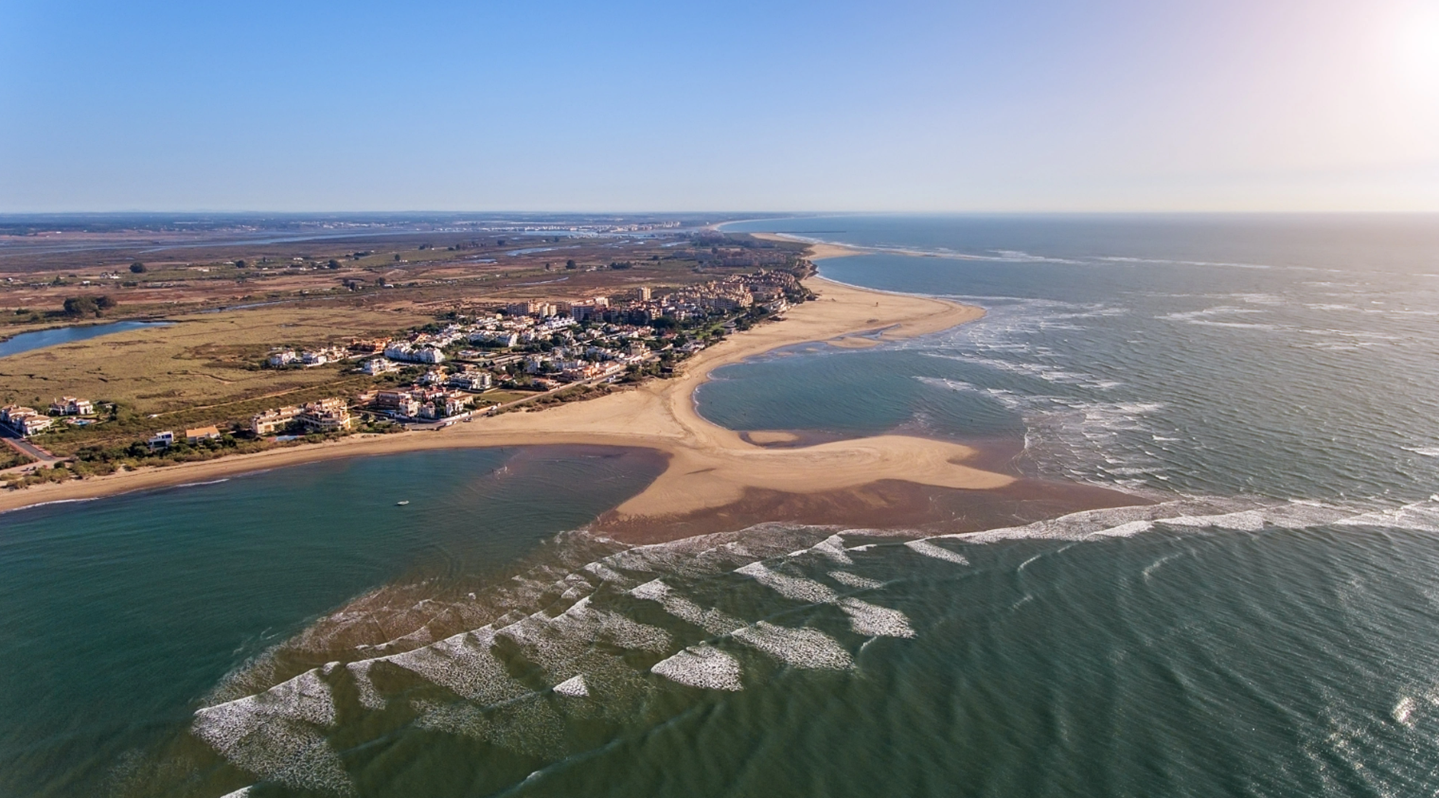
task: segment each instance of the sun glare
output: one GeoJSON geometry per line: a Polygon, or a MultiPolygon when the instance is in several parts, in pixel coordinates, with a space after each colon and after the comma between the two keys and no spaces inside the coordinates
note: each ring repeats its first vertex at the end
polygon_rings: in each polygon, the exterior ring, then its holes
{"type": "Polygon", "coordinates": [[[1439,4],[1430,4],[1403,20],[1397,32],[1395,54],[1406,78],[1417,83],[1428,89],[1439,89],[1439,4]]]}

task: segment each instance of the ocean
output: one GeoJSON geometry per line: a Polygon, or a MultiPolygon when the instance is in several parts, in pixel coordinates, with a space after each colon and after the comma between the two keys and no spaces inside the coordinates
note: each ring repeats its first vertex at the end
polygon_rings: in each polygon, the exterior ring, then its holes
{"type": "Polygon", "coordinates": [[[831,216],[755,221],[726,226],[866,247],[871,254],[821,261],[822,275],[851,285],[956,298],[988,309],[984,320],[941,334],[859,350],[803,345],[719,370],[696,397],[704,416],[737,430],[796,430],[828,438],[896,432],[1009,445],[1024,476],[1125,490],[1144,503],[969,533],[769,524],[666,544],[630,547],[586,530],[587,522],[653,480],[663,464],[646,452],[542,448],[412,454],[332,463],[0,516],[0,796],[665,795],[1413,795],[1439,791],[1439,454],[1439,219],[1431,216],[831,216]]]}

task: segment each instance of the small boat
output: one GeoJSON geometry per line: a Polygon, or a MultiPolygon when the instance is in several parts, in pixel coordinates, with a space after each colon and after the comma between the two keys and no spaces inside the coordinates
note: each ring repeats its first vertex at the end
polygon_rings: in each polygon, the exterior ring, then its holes
{"type": "Polygon", "coordinates": [[[396,503],[396,506],[405,506],[409,504],[409,500],[401,500],[396,503]]]}

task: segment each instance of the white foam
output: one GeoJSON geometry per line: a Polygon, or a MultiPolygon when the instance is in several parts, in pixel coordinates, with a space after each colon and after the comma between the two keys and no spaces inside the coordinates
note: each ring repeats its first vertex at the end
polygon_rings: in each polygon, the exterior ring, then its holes
{"type": "MultiPolygon", "coordinates": [[[[654,580],[630,591],[635,597],[658,602],[673,615],[702,627],[713,633],[730,633],[735,637],[785,661],[803,667],[848,667],[849,655],[832,639],[814,630],[791,630],[761,622],[748,628],[736,619],[714,610],[704,610],[678,594],[660,580],[654,580]]],[[[851,618],[851,626],[857,633],[873,636],[913,637],[914,633],[903,613],[850,598],[841,599],[831,588],[813,580],[778,573],[757,562],[735,571],[752,578],[788,598],[813,603],[834,603],[851,618]]],[[[862,588],[882,587],[882,583],[837,571],[862,588]]],[[[836,547],[841,546],[837,535],[830,539],[836,547]]]]}
{"type": "Polygon", "coordinates": [[[1214,515],[1189,516],[1183,515],[1177,517],[1157,519],[1157,522],[1172,526],[1199,527],[1214,527],[1244,531],[1261,531],[1267,522],[1264,513],[1254,510],[1249,510],[1224,514],[1214,515]]]}
{"type": "Polygon", "coordinates": [[[1084,511],[1024,526],[940,536],[959,538],[968,543],[990,543],[1015,539],[1049,539],[1081,541],[1088,538],[1137,534],[1144,530],[1142,524],[1160,524],[1188,527],[1210,526],[1245,531],[1257,531],[1266,525],[1299,529],[1328,524],[1382,524],[1397,518],[1400,522],[1427,523],[1424,517],[1430,507],[1435,513],[1434,522],[1439,522],[1439,506],[1421,502],[1392,510],[1368,512],[1356,516],[1354,510],[1331,506],[1316,502],[1292,501],[1285,503],[1235,510],[1234,506],[1249,503],[1238,500],[1208,498],[1171,500],[1160,504],[1084,511]]]}
{"type": "Polygon", "coordinates": [[[1214,509],[1213,503],[1177,501],[1159,505],[1121,507],[1077,512],[1046,521],[1037,522],[1023,526],[1001,528],[972,533],[957,533],[935,537],[942,538],[955,538],[971,544],[987,544],[1020,539],[1084,540],[1096,532],[1118,528],[1134,522],[1149,522],[1153,519],[1161,519],[1165,516],[1201,515],[1214,509]]]}
{"type": "Polygon", "coordinates": [[[97,501],[103,497],[88,497],[90,498],[68,499],[61,499],[35,503],[6,510],[0,511],[0,515],[47,506],[56,505],[97,501]]]}
{"type": "Polygon", "coordinates": [[[1416,502],[1395,508],[1376,510],[1333,521],[1334,525],[1347,526],[1376,526],[1424,532],[1439,533],[1439,496],[1433,496],[1429,500],[1416,502]]]}
{"type": "Polygon", "coordinates": [[[843,539],[838,535],[832,535],[811,547],[810,551],[816,552],[838,564],[845,565],[852,564],[852,560],[844,550],[843,539]]]}
{"type": "Polygon", "coordinates": [[[220,484],[230,481],[230,478],[226,477],[213,480],[182,483],[171,486],[174,488],[178,488],[195,487],[220,484]]]}
{"type": "Polygon", "coordinates": [[[1426,457],[1439,457],[1439,447],[1402,447],[1403,449],[1420,455],[1426,457]]]}
{"type": "Polygon", "coordinates": [[[387,703],[386,699],[380,694],[370,677],[369,672],[375,660],[364,660],[347,664],[346,668],[351,674],[358,691],[360,704],[369,709],[376,710],[383,709],[387,703]]]}
{"type": "Polygon", "coordinates": [[[907,541],[904,545],[915,552],[925,556],[962,565],[968,565],[969,561],[960,554],[941,547],[922,539],[918,540],[907,541]]]}
{"type": "MultiPolygon", "coordinates": [[[[1188,260],[1179,260],[1122,256],[1105,257],[1094,257],[1095,260],[1113,263],[1127,264],[1131,263],[1142,264],[1153,264],[1220,267],[1266,270],[1271,269],[1271,265],[1263,264],[1224,262],[1212,262],[1188,260]]],[[[1298,267],[1285,267],[1289,268],[1300,268],[1298,267]]]]}
{"type": "Polygon", "coordinates": [[[1413,729],[1414,723],[1410,718],[1414,713],[1414,699],[1406,697],[1399,699],[1399,703],[1394,705],[1394,710],[1391,714],[1394,716],[1394,720],[1407,726],[1413,729]]]}
{"type": "Polygon", "coordinates": [[[566,637],[587,643],[600,638],[626,649],[660,651],[668,649],[672,644],[671,636],[663,629],[638,622],[618,613],[594,609],[590,604],[590,598],[586,597],[550,622],[553,629],[566,637]]]}
{"type": "Polygon", "coordinates": [[[657,579],[633,589],[630,594],[642,599],[656,601],[670,614],[693,625],[698,626],[713,634],[727,634],[745,623],[714,608],[706,610],[683,596],[676,594],[660,580],[657,579]]]}
{"type": "Polygon", "coordinates": [[[484,703],[491,703],[517,697],[529,691],[509,676],[503,664],[491,652],[494,633],[486,627],[480,630],[457,634],[429,646],[382,658],[386,661],[410,671],[465,698],[484,703]]]}
{"type": "Polygon", "coordinates": [[[735,570],[735,572],[752,578],[784,596],[793,600],[814,603],[828,603],[836,600],[836,595],[832,589],[814,580],[782,574],[768,568],[762,563],[756,562],[735,570]]]}
{"type": "Polygon", "coordinates": [[[196,734],[219,749],[227,742],[250,732],[266,718],[281,717],[326,726],[332,725],[336,717],[330,686],[320,679],[318,672],[312,669],[279,684],[261,693],[197,710],[195,714],[195,726],[196,734]]]}
{"type": "Polygon", "coordinates": [[[556,685],[553,689],[555,693],[569,697],[587,697],[589,694],[588,688],[585,682],[583,675],[577,675],[556,685]]]}
{"type": "Polygon", "coordinates": [[[671,590],[661,579],[655,579],[638,586],[629,591],[632,596],[646,600],[661,601],[670,594],[671,590]]]}
{"type": "Polygon", "coordinates": [[[672,681],[697,688],[735,691],[743,689],[740,664],[734,657],[710,646],[700,645],[689,647],[654,665],[651,671],[672,681]]]}
{"type": "Polygon", "coordinates": [[[623,584],[627,581],[624,576],[610,568],[599,562],[591,562],[584,566],[585,570],[591,572],[605,581],[623,584]]]}
{"type": "Polygon", "coordinates": [[[852,630],[861,635],[906,638],[914,637],[915,633],[906,615],[898,610],[876,606],[853,598],[846,598],[839,601],[838,606],[849,616],[852,630]]]}
{"type": "Polygon", "coordinates": [[[733,554],[740,557],[751,558],[755,556],[741,544],[737,542],[725,543],[725,548],[727,549],[733,554]]]}
{"type": "Polygon", "coordinates": [[[853,661],[848,652],[834,639],[818,630],[806,628],[787,628],[760,621],[753,625],[736,630],[731,634],[734,638],[792,666],[801,668],[843,670],[853,667],[853,661]]]}
{"type": "Polygon", "coordinates": [[[880,581],[860,576],[841,570],[829,571],[828,575],[836,581],[847,586],[860,589],[875,589],[883,587],[884,583],[880,581]]]}
{"type": "MultiPolygon", "coordinates": [[[[1094,385],[1097,379],[1092,375],[1075,372],[1035,362],[1006,360],[997,358],[990,358],[969,354],[958,355],[938,352],[922,352],[924,356],[975,364],[1010,373],[1042,380],[1050,383],[1072,385],[1094,385]]],[[[921,382],[939,387],[945,387],[955,390],[973,390],[974,386],[967,382],[925,377],[915,377],[921,382]]],[[[1059,325],[1048,324],[1051,329],[1059,325]]]]}
{"type": "Polygon", "coordinates": [[[1254,304],[1272,306],[1277,306],[1286,304],[1287,300],[1281,297],[1270,294],[1260,293],[1237,293],[1229,295],[1247,303],[1254,304]]]}
{"type": "Polygon", "coordinates": [[[1149,521],[1133,521],[1090,533],[1093,536],[1106,537],[1128,537],[1148,531],[1153,528],[1153,523],[1149,521]]]}
{"type": "MultiPolygon", "coordinates": [[[[1083,265],[1083,261],[1037,255],[1023,251],[998,249],[988,251],[996,257],[994,259],[1006,262],[1021,263],[1046,263],[1076,265],[1083,265]]],[[[984,259],[991,259],[983,256],[978,256],[984,259]]]]}
{"type": "Polygon", "coordinates": [[[1151,581],[1154,574],[1165,564],[1182,556],[1180,553],[1175,553],[1164,556],[1147,566],[1142,571],[1142,577],[1147,582],[1151,581]]]}
{"type": "Polygon", "coordinates": [[[771,549],[771,555],[788,551],[797,540],[791,529],[779,524],[761,524],[738,532],[710,534],[661,543],[634,547],[609,555],[600,561],[607,566],[632,571],[642,571],[700,575],[719,573],[757,559],[743,546],[735,545],[739,536],[759,532],[773,531],[761,542],[771,549]],[[792,545],[787,548],[779,548],[787,543],[792,545]]]}
{"type": "Polygon", "coordinates": [[[253,789],[254,785],[251,785],[240,789],[233,791],[222,796],[219,798],[248,798],[253,789]]]}
{"type": "Polygon", "coordinates": [[[315,726],[328,727],[335,723],[335,708],[328,684],[321,680],[316,670],[310,670],[260,693],[198,710],[191,731],[238,768],[291,787],[349,793],[353,789],[342,762],[315,726]]]}
{"type": "Polygon", "coordinates": [[[495,707],[483,708],[467,703],[439,704],[416,700],[413,706],[422,713],[414,724],[419,727],[485,740],[531,756],[550,756],[563,745],[564,718],[540,696],[533,694],[495,707]]]}

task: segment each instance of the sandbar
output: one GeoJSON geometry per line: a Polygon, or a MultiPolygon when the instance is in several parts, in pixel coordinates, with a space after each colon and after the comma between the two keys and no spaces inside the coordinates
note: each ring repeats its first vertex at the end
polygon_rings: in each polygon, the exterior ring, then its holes
{"type": "Polygon", "coordinates": [[[821,494],[889,480],[943,488],[982,490],[1005,488],[1015,482],[1014,477],[965,464],[977,451],[956,443],[892,434],[785,448],[765,447],[704,419],[696,410],[693,394],[714,369],[783,347],[865,334],[865,340],[882,341],[934,333],[980,318],[984,310],[940,299],[872,291],[813,277],[804,282],[818,297],[786,311],[786,319],[732,335],[685,362],[683,375],[593,399],[539,410],[482,417],[438,431],[353,436],[329,442],[37,486],[0,494],[0,512],[41,503],[95,498],[130,491],[208,481],[244,473],[339,458],[449,448],[579,444],[650,448],[668,455],[668,467],[650,486],[615,509],[615,518],[679,517],[739,502],[752,488],[792,494],[821,494]]]}
{"type": "Polygon", "coordinates": [[[867,254],[867,250],[861,248],[839,244],[807,241],[798,237],[783,234],[763,233],[750,233],[752,237],[764,240],[794,243],[804,243],[808,245],[807,257],[812,260],[817,260],[846,257],[867,254]]]}
{"type": "Polygon", "coordinates": [[[793,432],[780,430],[759,430],[757,431],[749,431],[743,434],[751,443],[763,445],[786,443],[793,443],[799,440],[799,435],[793,432]]]}

